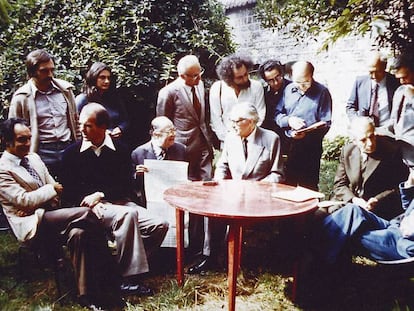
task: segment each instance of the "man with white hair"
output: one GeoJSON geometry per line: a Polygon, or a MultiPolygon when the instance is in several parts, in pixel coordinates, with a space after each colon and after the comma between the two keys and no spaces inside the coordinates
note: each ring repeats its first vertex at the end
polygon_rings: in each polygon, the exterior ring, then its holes
{"type": "MultiPolygon", "coordinates": [[[[166,116],[172,121],[176,129],[176,141],[186,145],[187,157],[189,164],[189,179],[194,181],[201,180],[210,180],[212,177],[212,167],[213,151],[207,124],[206,121],[206,109],[204,83],[201,80],[201,76],[204,70],[201,67],[198,58],[193,55],[186,55],[180,59],[177,65],[178,78],[160,90],[158,95],[156,111],[157,116],[166,116]]],[[[200,253],[205,243],[208,243],[208,238],[204,241],[204,216],[190,214],[189,230],[190,252],[195,254],[200,253]]]]}

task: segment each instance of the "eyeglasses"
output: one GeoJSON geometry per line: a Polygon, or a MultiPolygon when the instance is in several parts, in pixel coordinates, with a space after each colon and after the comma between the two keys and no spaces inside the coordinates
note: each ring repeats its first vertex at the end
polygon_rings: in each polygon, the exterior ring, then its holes
{"type": "Polygon", "coordinates": [[[266,83],[271,84],[275,84],[284,78],[281,76],[283,75],[279,74],[277,75],[273,78],[272,79],[268,79],[267,78],[266,83]]]}
{"type": "Polygon", "coordinates": [[[201,68],[200,73],[194,75],[182,74],[185,76],[190,79],[194,81],[195,80],[203,75],[204,71],[205,71],[204,68],[201,68]]]}
{"type": "Polygon", "coordinates": [[[246,118],[240,118],[236,120],[229,120],[232,122],[238,124],[249,119],[246,118]]]}
{"type": "Polygon", "coordinates": [[[162,131],[159,131],[156,133],[163,134],[171,135],[176,133],[176,128],[169,128],[171,129],[167,129],[162,131]]]}
{"type": "Polygon", "coordinates": [[[295,81],[294,83],[300,86],[306,87],[310,87],[312,83],[311,81],[299,82],[295,81]]]}

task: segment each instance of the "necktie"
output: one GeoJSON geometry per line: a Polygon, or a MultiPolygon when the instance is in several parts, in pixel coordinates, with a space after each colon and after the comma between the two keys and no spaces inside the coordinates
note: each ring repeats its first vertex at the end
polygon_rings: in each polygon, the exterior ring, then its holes
{"type": "Polygon", "coordinates": [[[42,187],[43,183],[40,177],[36,171],[32,168],[27,158],[25,157],[21,160],[20,164],[23,168],[24,167],[33,178],[40,187],[41,185],[42,187]]]}
{"type": "Polygon", "coordinates": [[[200,118],[201,112],[201,105],[196,93],[196,91],[194,85],[191,89],[193,100],[193,106],[199,118],[200,118]]]}
{"type": "Polygon", "coordinates": [[[369,113],[370,115],[373,119],[376,127],[377,126],[379,125],[379,113],[378,94],[379,85],[380,84],[376,83],[374,88],[372,89],[370,107],[370,111],[369,113]]]}
{"type": "Polygon", "coordinates": [[[161,151],[157,157],[158,160],[164,160],[165,156],[166,156],[166,152],[165,149],[161,149],[161,151]]]}
{"type": "Polygon", "coordinates": [[[248,142],[246,138],[244,138],[243,141],[243,147],[245,159],[247,159],[248,153],[247,144],[248,142]]]}

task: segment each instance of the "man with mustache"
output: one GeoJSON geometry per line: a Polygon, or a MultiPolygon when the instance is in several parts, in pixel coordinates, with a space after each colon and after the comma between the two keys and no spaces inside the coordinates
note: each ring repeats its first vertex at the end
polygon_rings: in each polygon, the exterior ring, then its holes
{"type": "Polygon", "coordinates": [[[266,110],[263,87],[259,81],[250,79],[249,74],[252,68],[253,64],[252,60],[246,56],[236,54],[232,54],[224,58],[217,67],[216,71],[220,81],[215,82],[211,87],[210,92],[210,97],[211,127],[220,141],[222,146],[226,135],[231,128],[231,123],[229,117],[230,112],[235,105],[242,102],[251,102],[255,107],[259,116],[258,126],[261,125],[265,118],[266,110]]]}
{"type": "Polygon", "coordinates": [[[38,153],[42,160],[47,166],[50,172],[53,177],[59,177],[61,170],[60,162],[63,150],[73,142],[81,138],[81,136],[78,125],[78,116],[75,103],[75,98],[73,92],[74,86],[66,81],[54,78],[54,72],[55,68],[54,57],[44,49],[38,49],[29,53],[26,58],[26,65],[29,81],[15,92],[11,101],[8,118],[21,118],[27,121],[30,126],[32,134],[30,151],[38,153]]]}

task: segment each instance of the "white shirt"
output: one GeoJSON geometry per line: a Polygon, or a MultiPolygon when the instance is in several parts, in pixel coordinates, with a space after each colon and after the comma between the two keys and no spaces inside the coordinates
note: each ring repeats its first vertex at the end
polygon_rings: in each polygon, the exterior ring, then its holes
{"type": "Polygon", "coordinates": [[[231,123],[229,117],[231,110],[235,104],[243,102],[248,102],[254,105],[257,110],[259,116],[259,120],[257,124],[259,126],[261,125],[265,117],[266,109],[264,98],[264,92],[262,84],[258,81],[250,79],[250,87],[240,91],[239,96],[236,96],[234,89],[222,81],[216,81],[212,86],[210,90],[210,110],[211,116],[210,120],[212,129],[216,134],[220,141],[224,141],[226,134],[231,128],[231,123]]]}
{"type": "Polygon", "coordinates": [[[102,148],[105,146],[115,151],[116,149],[110,136],[106,133],[105,136],[105,138],[103,142],[100,146],[96,146],[92,144],[89,140],[83,139],[80,149],[80,152],[83,152],[89,149],[92,149],[96,155],[97,156],[99,157],[102,151],[102,148]]]}

